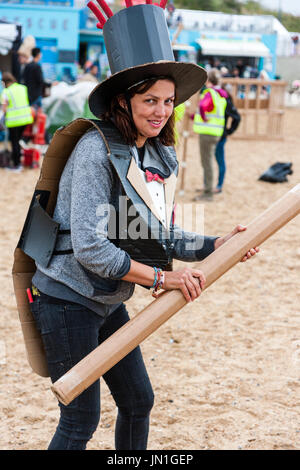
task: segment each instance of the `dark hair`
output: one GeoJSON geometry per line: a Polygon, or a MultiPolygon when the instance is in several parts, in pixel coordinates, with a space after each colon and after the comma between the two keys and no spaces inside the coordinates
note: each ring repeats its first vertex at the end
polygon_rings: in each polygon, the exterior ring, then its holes
{"type": "MultiPolygon", "coordinates": [[[[113,120],[113,121],[125,140],[126,144],[133,146],[138,136],[138,132],[131,115],[131,110],[125,109],[120,103],[120,99],[124,100],[128,103],[131,98],[136,94],[142,94],[149,90],[158,80],[162,79],[161,77],[148,80],[131,88],[125,93],[115,96],[111,99],[109,109],[100,117],[104,120],[113,120]]],[[[168,146],[173,146],[175,143],[175,114],[173,109],[172,114],[158,136],[158,138],[163,145],[168,146]]],[[[166,77],[164,79],[169,80],[175,84],[173,79],[166,77]]],[[[153,138],[146,140],[150,143],[152,143],[153,138]]]]}
{"type": "Polygon", "coordinates": [[[33,57],[35,58],[36,57],[40,54],[41,50],[40,48],[36,47],[34,48],[33,48],[31,52],[32,56],[33,57]]]}
{"type": "Polygon", "coordinates": [[[8,84],[12,84],[16,82],[16,78],[9,72],[3,72],[2,77],[2,81],[4,82],[5,86],[6,88],[8,84]]]}

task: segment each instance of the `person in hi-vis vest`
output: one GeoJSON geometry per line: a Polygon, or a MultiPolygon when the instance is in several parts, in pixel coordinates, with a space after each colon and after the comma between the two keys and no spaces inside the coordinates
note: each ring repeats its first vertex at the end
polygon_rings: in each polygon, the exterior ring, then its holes
{"type": "Polygon", "coordinates": [[[213,196],[213,163],[216,146],[223,133],[225,121],[226,100],[225,91],[219,87],[221,76],[219,70],[214,68],[209,71],[205,89],[201,95],[199,105],[194,117],[193,131],[199,135],[200,151],[201,161],[203,169],[204,183],[204,190],[202,194],[195,197],[195,200],[202,200],[200,199],[212,200],[213,196]]]}
{"type": "Polygon", "coordinates": [[[15,76],[8,72],[4,72],[2,77],[5,87],[1,95],[1,101],[2,109],[5,114],[5,125],[8,129],[9,135],[9,140],[11,141],[12,149],[12,157],[13,167],[9,169],[16,171],[20,171],[22,169],[20,164],[21,154],[21,149],[19,143],[19,141],[26,126],[33,123],[33,116],[29,104],[27,87],[16,82],[15,76]]]}

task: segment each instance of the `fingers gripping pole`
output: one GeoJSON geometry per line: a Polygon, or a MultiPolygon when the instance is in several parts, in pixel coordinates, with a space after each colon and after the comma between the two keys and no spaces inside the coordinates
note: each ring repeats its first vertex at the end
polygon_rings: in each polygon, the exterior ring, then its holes
{"type": "MultiPolygon", "coordinates": [[[[82,360],[52,385],[51,389],[61,403],[67,405],[75,398],[130,352],[184,306],[186,301],[180,290],[172,290],[164,293],[82,360]]],[[[298,184],[248,225],[246,231],[240,232],[230,239],[198,265],[206,277],[205,289],[241,260],[244,255],[253,247],[260,245],[278,230],[300,213],[300,184],[298,184]]]]}

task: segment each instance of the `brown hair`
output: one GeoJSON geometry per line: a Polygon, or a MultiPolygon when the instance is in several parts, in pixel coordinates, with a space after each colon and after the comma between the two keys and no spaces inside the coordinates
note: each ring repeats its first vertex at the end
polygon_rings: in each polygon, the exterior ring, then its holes
{"type": "MultiPolygon", "coordinates": [[[[131,115],[131,111],[128,110],[128,107],[124,108],[120,103],[121,100],[125,100],[128,103],[131,98],[136,94],[142,94],[149,90],[156,82],[163,78],[160,77],[156,78],[150,79],[131,88],[126,93],[115,96],[111,99],[109,109],[100,117],[104,120],[112,120],[122,135],[127,145],[134,145],[135,142],[138,136],[138,132],[131,115]]],[[[168,146],[173,146],[175,143],[175,114],[173,109],[173,112],[158,136],[158,138],[163,145],[168,146]]],[[[174,83],[173,78],[164,77],[164,79],[169,80],[174,83]]],[[[150,144],[153,139],[151,138],[147,140],[150,144]]]]}
{"type": "Polygon", "coordinates": [[[16,80],[14,76],[9,72],[3,72],[2,77],[2,81],[4,82],[5,86],[6,88],[8,84],[12,84],[16,82],[16,80]]]}

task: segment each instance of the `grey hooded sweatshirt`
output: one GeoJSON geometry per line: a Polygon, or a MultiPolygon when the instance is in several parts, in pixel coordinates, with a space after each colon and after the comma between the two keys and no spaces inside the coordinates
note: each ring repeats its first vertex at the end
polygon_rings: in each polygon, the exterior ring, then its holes
{"type": "MultiPolygon", "coordinates": [[[[117,207],[122,190],[122,185],[108,156],[106,147],[102,138],[97,130],[91,130],[80,139],[69,158],[62,174],[60,181],[56,207],[53,217],[55,221],[59,222],[61,231],[70,229],[71,234],[59,236],[56,250],[64,250],[73,249],[73,253],[60,256],[53,256],[47,269],[37,264],[37,271],[33,278],[33,284],[44,293],[61,299],[74,301],[85,305],[100,314],[105,315],[114,309],[116,305],[130,298],[134,291],[134,284],[120,279],[129,272],[131,262],[129,254],[112,243],[103,232],[104,223],[103,218],[107,219],[107,212],[104,216],[99,208],[104,204],[117,207]]],[[[208,237],[189,232],[185,232],[176,226],[173,258],[185,261],[194,261],[203,259],[214,251],[214,242],[217,237],[208,237]]],[[[168,160],[174,160],[174,168],[177,164],[175,154],[164,147],[164,152],[168,152],[168,160]]],[[[160,158],[158,154],[153,164],[158,166],[160,158]]]]}

